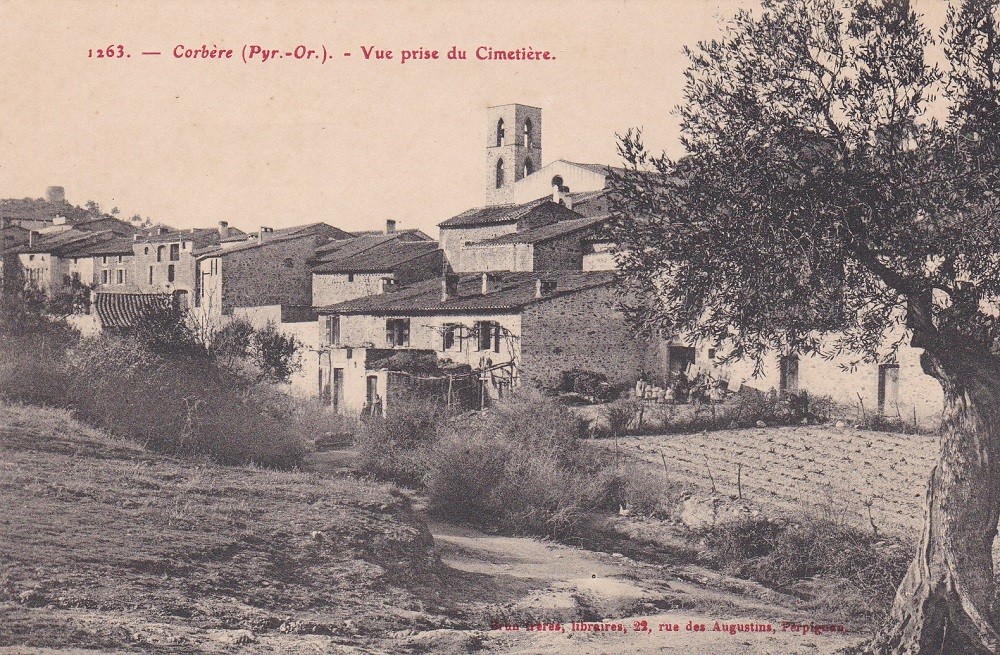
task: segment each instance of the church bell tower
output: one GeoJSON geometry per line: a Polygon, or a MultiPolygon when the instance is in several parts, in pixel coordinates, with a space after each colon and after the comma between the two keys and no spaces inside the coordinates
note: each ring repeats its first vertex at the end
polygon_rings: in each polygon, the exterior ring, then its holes
{"type": "Polygon", "coordinates": [[[538,170],[542,164],[541,137],[541,109],[520,104],[508,104],[487,108],[487,164],[486,169],[487,203],[492,205],[513,203],[513,184],[538,170]]]}

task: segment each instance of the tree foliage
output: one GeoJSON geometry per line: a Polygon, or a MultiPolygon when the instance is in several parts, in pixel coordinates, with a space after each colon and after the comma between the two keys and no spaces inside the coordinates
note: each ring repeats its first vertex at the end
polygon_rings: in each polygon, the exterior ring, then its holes
{"type": "Polygon", "coordinates": [[[759,357],[769,351],[822,352],[822,333],[838,333],[833,352],[851,350],[871,359],[891,355],[905,321],[923,326],[929,339],[951,324],[990,347],[996,340],[995,320],[979,307],[1000,293],[1000,226],[996,204],[1000,151],[996,1],[966,2],[951,9],[940,39],[936,41],[906,1],[764,0],[761,12],[741,12],[725,26],[723,37],[690,48],[683,103],[677,108],[686,155],[679,159],[649,154],[638,130],[622,135],[618,145],[627,169],[612,176],[612,200],[623,280],[630,291],[629,315],[645,326],[688,331],[692,336],[728,345],[731,357],[759,357]],[[945,64],[929,63],[940,45],[945,64]]]}

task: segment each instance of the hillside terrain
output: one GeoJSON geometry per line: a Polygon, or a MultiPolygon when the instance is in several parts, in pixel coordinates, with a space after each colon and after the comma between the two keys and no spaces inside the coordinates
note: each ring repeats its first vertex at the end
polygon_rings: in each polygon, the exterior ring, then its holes
{"type": "Polygon", "coordinates": [[[0,616],[0,646],[21,645],[19,652],[36,652],[35,647],[98,649],[113,652],[139,652],[153,648],[180,653],[337,651],[338,646],[356,646],[402,628],[441,627],[447,620],[434,613],[435,570],[439,566],[429,533],[404,500],[383,486],[313,474],[226,467],[159,456],[80,425],[64,411],[0,404],[0,616]]]}

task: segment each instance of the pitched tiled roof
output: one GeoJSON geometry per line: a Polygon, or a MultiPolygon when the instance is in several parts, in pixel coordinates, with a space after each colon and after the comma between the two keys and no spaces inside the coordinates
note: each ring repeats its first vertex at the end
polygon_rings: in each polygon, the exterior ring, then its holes
{"type": "Polygon", "coordinates": [[[146,314],[151,308],[160,308],[165,309],[171,307],[173,301],[170,294],[117,293],[102,292],[97,292],[94,307],[103,328],[125,328],[135,326],[146,314]]]}
{"type": "Polygon", "coordinates": [[[47,253],[57,256],[63,256],[67,252],[84,245],[96,243],[119,235],[109,232],[85,232],[70,228],[64,231],[47,234],[41,234],[36,237],[33,244],[22,246],[18,251],[24,253],[47,253]]]}
{"type": "Polygon", "coordinates": [[[391,272],[399,265],[438,250],[438,244],[434,241],[405,241],[394,239],[376,244],[360,252],[336,257],[330,261],[319,264],[313,268],[313,273],[366,273],[391,272]]]}
{"type": "MultiPolygon", "coordinates": [[[[434,240],[421,230],[415,228],[398,230],[392,233],[405,240],[418,241],[429,241],[434,240]]],[[[386,235],[385,232],[378,230],[369,230],[365,231],[357,231],[349,233],[356,237],[362,237],[386,235]]]]}
{"type": "Polygon", "coordinates": [[[61,257],[88,257],[104,255],[132,255],[134,239],[113,235],[108,238],[74,244],[66,248],[62,252],[61,257]]]}
{"type": "Polygon", "coordinates": [[[439,224],[439,227],[464,227],[508,223],[518,221],[538,209],[544,207],[558,216],[563,215],[574,217],[572,211],[551,201],[551,197],[546,197],[526,203],[488,206],[470,209],[439,224]],[[551,207],[545,207],[548,203],[551,207]]]}
{"type": "Polygon", "coordinates": [[[194,243],[195,247],[203,247],[210,244],[219,242],[219,232],[217,228],[192,228],[194,229],[169,231],[162,234],[153,234],[147,237],[140,239],[140,242],[149,243],[173,242],[186,240],[194,243]]]}
{"type": "MultiPolygon", "coordinates": [[[[318,222],[310,224],[272,230],[265,239],[263,245],[274,243],[307,236],[315,236],[321,239],[332,240],[342,240],[351,238],[351,234],[325,223],[318,222]]],[[[227,238],[221,239],[219,243],[226,243],[243,242],[238,245],[221,248],[212,248],[212,252],[205,252],[204,254],[219,255],[259,247],[263,244],[259,240],[259,233],[246,234],[237,230],[238,234],[231,234],[237,228],[230,228],[230,234],[227,238]]]]}
{"type": "Polygon", "coordinates": [[[562,221],[519,232],[504,235],[472,244],[469,246],[520,243],[534,244],[553,239],[600,225],[609,219],[606,215],[601,217],[583,218],[562,221]]]}
{"type": "Polygon", "coordinates": [[[358,254],[380,245],[398,239],[396,235],[375,234],[375,235],[355,237],[347,240],[336,240],[317,248],[317,261],[321,263],[331,262],[358,254]]]}
{"type": "Polygon", "coordinates": [[[463,275],[459,278],[457,295],[442,302],[442,283],[440,279],[429,280],[393,292],[356,299],[317,309],[322,313],[387,315],[440,314],[510,311],[519,310],[528,305],[591,288],[609,285],[615,279],[612,271],[554,271],[541,273],[499,273],[499,288],[492,293],[482,294],[482,274],[463,275]],[[553,292],[541,298],[536,298],[536,283],[539,278],[554,282],[556,286],[553,292]]]}

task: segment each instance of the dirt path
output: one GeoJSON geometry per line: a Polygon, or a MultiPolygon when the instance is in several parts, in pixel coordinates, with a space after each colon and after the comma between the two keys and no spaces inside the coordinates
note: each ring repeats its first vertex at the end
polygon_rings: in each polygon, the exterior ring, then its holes
{"type": "Polygon", "coordinates": [[[775,598],[774,592],[694,567],[675,568],[641,563],[617,554],[599,553],[534,539],[492,536],[475,530],[442,524],[430,525],[442,559],[479,612],[484,628],[493,621],[493,628],[480,631],[438,630],[403,636],[396,645],[411,651],[422,649],[437,653],[466,652],[473,647],[507,655],[547,653],[574,655],[628,655],[675,652],[695,655],[832,653],[865,638],[857,634],[806,634],[782,629],[782,621],[808,625],[811,618],[789,607],[794,598],[775,598]],[[728,631],[729,625],[749,625],[772,632],[728,631]],[[604,631],[581,630],[579,625],[622,628],[604,631]],[[687,630],[703,624],[704,631],[687,630]]]}

